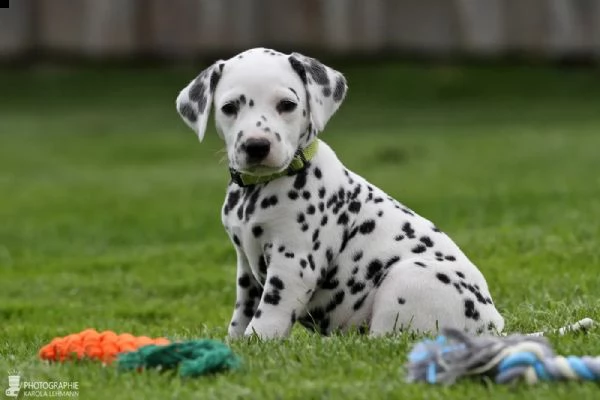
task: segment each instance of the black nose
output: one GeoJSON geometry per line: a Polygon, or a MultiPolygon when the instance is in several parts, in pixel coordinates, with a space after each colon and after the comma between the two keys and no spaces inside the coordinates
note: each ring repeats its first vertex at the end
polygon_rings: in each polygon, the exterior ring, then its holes
{"type": "Polygon", "coordinates": [[[245,141],[244,148],[250,162],[258,162],[264,159],[268,154],[270,150],[270,141],[265,138],[251,138],[245,141]]]}

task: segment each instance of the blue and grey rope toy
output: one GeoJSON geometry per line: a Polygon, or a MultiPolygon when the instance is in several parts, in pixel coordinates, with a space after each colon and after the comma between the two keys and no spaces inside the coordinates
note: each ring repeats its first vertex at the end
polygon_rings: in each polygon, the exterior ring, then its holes
{"type": "MultiPolygon", "coordinates": [[[[575,380],[600,381],[600,357],[577,357],[573,356],[565,357],[555,355],[548,340],[540,333],[525,335],[495,336],[472,336],[455,329],[446,329],[434,340],[426,340],[416,344],[409,355],[408,367],[408,382],[424,381],[431,384],[440,383],[451,384],[465,376],[490,376],[498,383],[503,384],[517,382],[522,378],[527,384],[534,384],[540,381],[575,380]]],[[[593,325],[593,321],[588,318],[568,327],[555,332],[560,335],[570,331],[585,330],[593,325]]]]}

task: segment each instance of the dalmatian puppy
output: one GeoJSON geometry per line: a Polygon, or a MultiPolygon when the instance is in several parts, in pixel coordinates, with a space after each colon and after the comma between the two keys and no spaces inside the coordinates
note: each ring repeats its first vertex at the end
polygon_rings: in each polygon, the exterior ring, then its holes
{"type": "Polygon", "coordinates": [[[494,305],[484,276],[453,241],[433,224],[344,166],[331,148],[317,137],[344,99],[347,89],[346,81],[342,74],[312,58],[297,53],[287,54],[256,47],[226,60],[218,61],[203,71],[179,93],[176,103],[179,114],[202,141],[211,107],[214,103],[217,133],[225,142],[232,179],[228,186],[221,219],[237,253],[237,297],[228,333],[233,338],[255,334],[263,338],[286,337],[296,322],[325,335],[355,329],[378,335],[404,331],[428,332],[450,327],[477,333],[502,330],[505,322],[494,305]]]}

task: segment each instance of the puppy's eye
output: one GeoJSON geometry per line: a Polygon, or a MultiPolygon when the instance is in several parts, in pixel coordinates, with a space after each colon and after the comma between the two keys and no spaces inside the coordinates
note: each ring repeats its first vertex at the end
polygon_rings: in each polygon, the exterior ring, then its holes
{"type": "Polygon", "coordinates": [[[232,102],[231,102],[224,104],[221,108],[221,110],[225,115],[230,116],[237,114],[238,110],[238,108],[236,104],[232,102]]]}
{"type": "Polygon", "coordinates": [[[297,105],[295,102],[288,100],[282,100],[277,104],[276,109],[279,113],[286,113],[291,112],[296,109],[297,105]]]}

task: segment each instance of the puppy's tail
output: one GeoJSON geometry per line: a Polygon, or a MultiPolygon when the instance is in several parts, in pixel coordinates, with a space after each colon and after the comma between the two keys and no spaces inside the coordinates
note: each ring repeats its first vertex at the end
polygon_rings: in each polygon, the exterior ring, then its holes
{"type": "Polygon", "coordinates": [[[568,333],[572,332],[585,331],[598,324],[590,318],[584,318],[572,324],[564,326],[558,329],[554,329],[549,331],[544,331],[536,332],[525,334],[527,336],[533,336],[537,337],[544,336],[551,334],[562,336],[568,333]]]}

